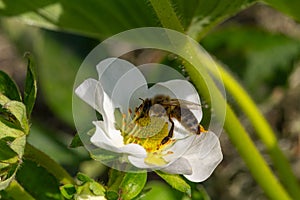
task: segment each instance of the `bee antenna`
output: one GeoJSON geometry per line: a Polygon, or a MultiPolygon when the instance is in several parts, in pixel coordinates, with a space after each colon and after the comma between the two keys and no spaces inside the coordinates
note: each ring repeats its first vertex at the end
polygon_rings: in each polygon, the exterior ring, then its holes
{"type": "Polygon", "coordinates": [[[144,102],[144,99],[140,98],[139,99],[144,102]]]}

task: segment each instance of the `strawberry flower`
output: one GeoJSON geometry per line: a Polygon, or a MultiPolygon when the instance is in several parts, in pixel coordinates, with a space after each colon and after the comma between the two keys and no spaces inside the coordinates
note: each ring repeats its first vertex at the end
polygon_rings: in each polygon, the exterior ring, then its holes
{"type": "MultiPolygon", "coordinates": [[[[110,152],[114,155],[118,155],[117,159],[120,164],[125,163],[129,163],[138,169],[159,170],[173,174],[181,174],[189,180],[193,182],[200,182],[206,180],[212,173],[223,157],[218,137],[213,132],[202,129],[200,134],[194,134],[184,126],[180,120],[170,117],[168,110],[160,109],[161,113],[158,116],[154,111],[161,105],[157,104],[148,106],[149,110],[139,109],[145,104],[146,100],[150,100],[159,95],[172,99],[176,99],[197,105],[201,104],[200,99],[193,85],[187,81],[178,79],[155,83],[152,87],[148,87],[146,79],[140,70],[130,63],[124,60],[116,58],[109,58],[100,62],[97,66],[97,71],[100,78],[97,80],[91,78],[86,80],[76,88],[75,92],[80,98],[91,106],[102,115],[102,121],[92,121],[96,129],[90,139],[91,143],[98,149],[97,153],[106,152],[110,152]],[[155,113],[152,115],[145,112],[155,113]]],[[[198,109],[191,109],[190,111],[199,125],[202,118],[202,111],[200,106],[198,109]]]]}

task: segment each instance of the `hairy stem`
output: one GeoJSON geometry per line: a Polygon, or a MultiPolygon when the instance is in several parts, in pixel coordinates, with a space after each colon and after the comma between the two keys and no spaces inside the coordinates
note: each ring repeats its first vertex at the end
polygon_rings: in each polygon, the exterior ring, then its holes
{"type": "MultiPolygon", "coordinates": [[[[290,199],[289,195],[278,181],[248,135],[229,105],[225,104],[226,109],[225,122],[224,126],[227,133],[232,142],[235,146],[247,165],[256,180],[264,190],[269,197],[273,199],[290,199]]],[[[203,52],[197,51],[195,47],[188,42],[187,43],[184,50],[193,58],[193,63],[185,65],[188,73],[199,91],[203,91],[203,95],[208,99],[215,98],[220,99],[221,102],[224,98],[218,90],[216,86],[207,73],[205,68],[211,68],[212,63],[203,52]],[[206,92],[208,87],[210,87],[210,93],[206,92]]],[[[162,25],[166,28],[177,30],[184,30],[169,0],[150,0],[151,3],[162,25]],[[160,8],[163,4],[163,10],[160,8]]],[[[284,156],[271,156],[275,165],[278,169],[285,169],[291,171],[284,156]],[[281,161],[286,164],[280,166],[279,164],[281,161]]],[[[263,139],[261,140],[269,147],[273,149],[273,152],[283,155],[281,151],[276,144],[277,144],[275,137],[270,137],[271,142],[263,139]]],[[[291,185],[287,185],[290,193],[294,196],[294,192],[290,188],[296,188],[297,184],[292,180],[291,185]]],[[[258,131],[261,124],[253,124],[258,131]]],[[[235,98],[242,100],[238,94],[235,98]]],[[[214,77],[220,80],[219,75],[214,77]]],[[[277,170],[282,174],[283,170],[277,170]]],[[[224,86],[228,87],[227,81],[224,86]]],[[[262,123],[267,124],[264,119],[262,123]]],[[[217,113],[219,109],[215,109],[217,113]]],[[[280,177],[285,176],[281,174],[280,177]]],[[[249,111],[244,109],[245,112],[249,111]]],[[[229,92],[233,92],[230,89],[229,92]]],[[[256,112],[259,109],[255,109],[256,112]]],[[[267,126],[263,126],[264,129],[267,126]]],[[[270,152],[271,155],[274,153],[270,152]]]]}
{"type": "Polygon", "coordinates": [[[279,146],[276,138],[274,133],[272,129],[247,93],[238,83],[227,71],[220,67],[219,68],[220,72],[224,83],[226,88],[235,99],[238,104],[244,112],[247,115],[256,131],[257,134],[262,141],[265,145],[269,153],[278,172],[278,174],[284,185],[286,186],[292,197],[297,198],[295,197],[300,197],[300,188],[298,184],[297,180],[291,169],[291,167],[288,161],[282,152],[279,146]]]}

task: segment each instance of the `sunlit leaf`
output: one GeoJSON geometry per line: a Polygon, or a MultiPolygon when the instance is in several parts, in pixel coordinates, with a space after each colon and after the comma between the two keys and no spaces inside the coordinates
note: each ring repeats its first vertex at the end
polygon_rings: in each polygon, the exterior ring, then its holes
{"type": "Polygon", "coordinates": [[[89,182],[93,182],[93,179],[92,179],[86,175],[82,173],[78,173],[77,175],[77,179],[83,183],[89,182]]]}
{"type": "MultiPolygon", "coordinates": [[[[28,2],[23,0],[15,0],[13,4],[10,0],[1,0],[4,5],[4,9],[0,9],[0,15],[16,17],[29,24],[53,29],[59,29],[71,31],[84,35],[96,38],[104,38],[126,30],[142,27],[146,27],[161,26],[158,18],[150,4],[145,0],[128,0],[125,2],[121,0],[110,1],[102,0],[88,0],[84,2],[76,0],[71,4],[66,0],[49,0],[42,3],[36,0],[28,2]]],[[[174,9],[183,27],[189,35],[196,38],[204,35],[208,29],[248,5],[253,0],[236,0],[232,1],[226,0],[214,0],[210,1],[200,0],[193,0],[189,1],[179,0],[171,0],[172,9],[174,9]]]]}
{"type": "Polygon", "coordinates": [[[180,199],[178,194],[168,185],[160,181],[151,181],[144,187],[146,188],[150,188],[150,191],[146,193],[144,197],[141,199],[146,200],[162,200],[160,199],[169,200],[180,199]]]}
{"type": "Polygon", "coordinates": [[[6,115],[6,119],[11,122],[16,126],[20,128],[25,134],[28,134],[29,132],[29,127],[28,120],[26,114],[26,109],[23,103],[16,101],[10,101],[4,104],[1,103],[1,99],[3,99],[3,95],[2,97],[0,93],[0,104],[2,112],[2,115],[6,115]]]}
{"type": "Polygon", "coordinates": [[[66,0],[49,0],[42,3],[38,0],[36,0],[29,2],[22,0],[18,0],[13,2],[5,0],[2,0],[5,7],[4,9],[0,9],[0,15],[11,16],[16,16],[28,23],[53,29],[59,28],[80,33],[97,38],[104,37],[132,28],[148,26],[155,26],[157,22],[146,1],[134,0],[130,0],[125,2],[121,0],[110,1],[102,0],[90,0],[83,2],[79,0],[76,0],[71,3],[66,0]],[[107,23],[109,23],[110,28],[108,28],[107,23]]]}
{"type": "Polygon", "coordinates": [[[10,137],[8,138],[4,138],[0,139],[0,162],[10,163],[11,164],[17,162],[18,158],[18,154],[10,147],[10,143],[15,139],[10,137]]]}
{"type": "Polygon", "coordinates": [[[0,135],[0,140],[1,138],[10,137],[19,137],[25,134],[23,133],[25,132],[23,132],[16,127],[11,123],[10,123],[6,120],[4,120],[1,116],[0,118],[0,130],[1,134],[0,135]]]}
{"type": "Polygon", "coordinates": [[[120,198],[125,200],[130,199],[132,199],[138,195],[143,189],[145,185],[147,178],[147,172],[134,173],[124,172],[123,172],[113,169],[110,170],[109,179],[110,177],[108,184],[107,195],[108,199],[116,199],[120,198]]]}
{"type": "Polygon", "coordinates": [[[90,184],[89,188],[93,193],[94,195],[99,196],[104,196],[105,188],[99,183],[95,181],[92,181],[90,184]]]}
{"type": "Polygon", "coordinates": [[[169,174],[159,171],[155,171],[156,173],[170,185],[175,189],[182,192],[188,194],[186,195],[191,196],[191,189],[190,185],[186,183],[184,179],[180,176],[176,174],[169,174]]]}
{"type": "Polygon", "coordinates": [[[0,190],[2,190],[9,186],[10,182],[14,179],[17,171],[21,164],[20,160],[23,156],[26,139],[25,135],[20,137],[14,138],[2,138],[0,142],[1,149],[0,152],[1,156],[0,165],[0,178],[1,176],[0,185],[0,190]]]}
{"type": "Polygon", "coordinates": [[[119,187],[121,193],[120,197],[125,200],[129,200],[132,199],[138,195],[143,189],[146,183],[147,177],[147,172],[139,172],[137,173],[127,173],[125,174],[121,183],[119,187]]]}
{"type": "MultiPolygon", "coordinates": [[[[5,168],[1,168],[0,173],[1,171],[0,175],[1,177],[0,184],[0,191],[8,187],[11,182],[14,178],[18,168],[18,164],[12,164],[14,165],[9,165],[9,166],[5,168]],[[5,175],[2,174],[5,173],[5,175]]],[[[1,167],[1,163],[0,161],[0,165],[1,167]]]]}
{"type": "Polygon", "coordinates": [[[60,186],[60,190],[62,194],[64,197],[64,198],[68,199],[72,199],[73,197],[76,193],[76,187],[72,184],[65,184],[67,185],[63,185],[61,188],[60,186]]]}

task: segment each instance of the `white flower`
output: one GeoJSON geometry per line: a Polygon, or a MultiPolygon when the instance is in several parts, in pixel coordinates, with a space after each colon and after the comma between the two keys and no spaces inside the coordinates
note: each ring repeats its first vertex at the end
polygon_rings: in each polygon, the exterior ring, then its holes
{"type": "MultiPolygon", "coordinates": [[[[162,141],[168,134],[172,125],[167,113],[160,117],[143,118],[144,121],[137,123],[138,110],[136,109],[147,99],[160,95],[168,96],[172,99],[178,99],[191,102],[196,105],[200,105],[200,99],[194,87],[187,81],[178,79],[157,83],[148,89],[145,78],[138,68],[127,61],[115,58],[110,58],[100,62],[97,66],[99,80],[91,79],[87,79],[77,88],[75,92],[78,96],[101,114],[104,121],[93,121],[96,130],[90,141],[96,146],[104,150],[116,153],[118,154],[137,168],[159,170],[169,173],[176,174],[182,174],[191,181],[196,182],[201,182],[208,178],[223,158],[218,137],[212,132],[206,131],[198,135],[190,132],[176,119],[171,119],[175,125],[172,138],[162,145],[162,141]],[[142,127],[141,123],[148,123],[148,126],[142,127]],[[152,132],[157,129],[161,131],[152,132]]],[[[190,110],[199,123],[202,117],[202,110],[200,109],[190,110]]]]}
{"type": "Polygon", "coordinates": [[[108,200],[103,196],[98,196],[86,195],[82,195],[75,198],[77,200],[108,200]]]}

